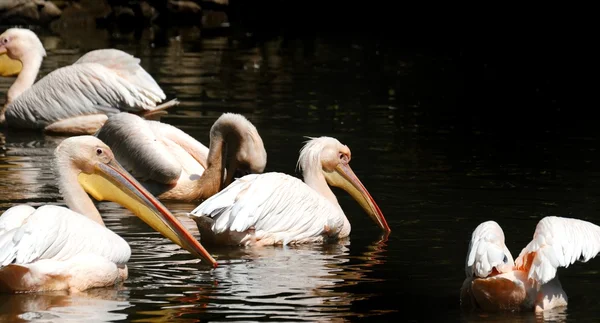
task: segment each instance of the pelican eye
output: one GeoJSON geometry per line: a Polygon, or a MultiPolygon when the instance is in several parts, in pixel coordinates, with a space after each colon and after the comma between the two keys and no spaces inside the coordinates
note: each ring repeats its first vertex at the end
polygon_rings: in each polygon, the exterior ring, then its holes
{"type": "Polygon", "coordinates": [[[2,44],[4,44],[8,43],[8,38],[3,38],[1,41],[2,44]]]}
{"type": "Polygon", "coordinates": [[[503,262],[506,263],[507,263],[508,260],[506,255],[504,255],[504,257],[503,262]]]}
{"type": "Polygon", "coordinates": [[[103,151],[101,148],[97,148],[96,150],[96,154],[99,155],[100,155],[104,152],[103,151]]]}

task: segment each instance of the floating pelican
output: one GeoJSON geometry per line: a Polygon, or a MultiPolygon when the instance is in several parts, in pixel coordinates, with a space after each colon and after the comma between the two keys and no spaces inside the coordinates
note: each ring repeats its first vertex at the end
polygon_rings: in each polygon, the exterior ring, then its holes
{"type": "Polygon", "coordinates": [[[58,186],[69,208],[52,205],[44,205],[36,209],[27,205],[17,205],[7,210],[0,218],[0,290],[5,292],[61,290],[80,291],[91,288],[109,286],[127,278],[128,274],[126,264],[132,251],[126,241],[105,227],[100,215],[88,193],[98,200],[114,201],[126,207],[152,227],[197,257],[203,259],[216,266],[215,260],[164,206],[151,195],[116,162],[109,147],[93,136],[80,136],[66,139],[55,149],[55,167],[58,174],[58,186]]]}
{"type": "Polygon", "coordinates": [[[262,173],[266,165],[266,153],[263,142],[254,125],[240,114],[224,113],[215,121],[210,131],[210,149],[176,127],[156,121],[145,120],[136,115],[128,113],[120,113],[110,117],[101,129],[96,133],[97,137],[110,146],[117,160],[154,195],[163,200],[197,201],[206,199],[231,183],[235,174],[262,173]],[[224,167],[226,161],[228,165],[226,170],[224,167]]]}
{"type": "Polygon", "coordinates": [[[517,311],[534,311],[539,312],[566,305],[568,300],[556,273],[559,267],[567,267],[577,261],[586,262],[597,255],[600,250],[600,226],[582,220],[550,216],[543,218],[537,225],[532,241],[522,251],[514,263],[511,253],[506,246],[503,230],[495,221],[488,221],[481,224],[473,232],[466,261],[466,278],[461,289],[461,305],[467,308],[478,308],[490,311],[504,310],[517,311]]]}
{"type": "Polygon", "coordinates": [[[298,164],[303,173],[304,182],[292,176],[276,172],[247,175],[236,180],[226,188],[205,201],[189,214],[197,223],[203,242],[218,244],[249,245],[268,245],[309,243],[341,238],[348,236],[350,232],[350,224],[328,184],[346,190],[362,207],[373,220],[388,233],[390,229],[379,207],[349,166],[351,155],[350,149],[334,138],[328,137],[310,139],[301,150],[298,164]]]}
{"type": "Polygon", "coordinates": [[[147,117],[154,117],[168,107],[178,104],[178,100],[172,100],[161,105],[156,105],[167,97],[155,81],[139,64],[138,58],[116,49],[102,49],[89,52],[73,64],[53,71],[34,84],[43,59],[46,55],[45,49],[36,34],[27,29],[11,28],[0,35],[0,54],[5,53],[12,59],[19,60],[22,64],[22,69],[14,83],[8,90],[6,104],[0,112],[0,123],[6,122],[9,127],[32,129],[42,129],[48,133],[75,135],[80,134],[92,134],[99,129],[106,120],[108,115],[124,111],[139,113],[147,117]]]}
{"type": "Polygon", "coordinates": [[[21,62],[17,60],[13,60],[8,57],[6,53],[2,53],[4,54],[0,54],[0,76],[6,77],[18,75],[22,68],[22,66],[21,62]]]}

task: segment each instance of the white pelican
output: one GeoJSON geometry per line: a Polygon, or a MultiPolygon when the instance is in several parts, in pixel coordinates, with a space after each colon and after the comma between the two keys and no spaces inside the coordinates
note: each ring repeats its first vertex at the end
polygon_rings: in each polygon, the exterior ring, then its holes
{"type": "Polygon", "coordinates": [[[138,58],[116,49],[102,49],[89,52],[81,57],[74,64],[57,69],[47,75],[34,84],[43,59],[46,55],[45,49],[36,34],[28,29],[10,28],[0,35],[0,54],[6,53],[11,59],[19,60],[22,64],[22,69],[14,83],[8,90],[6,104],[0,112],[0,123],[6,122],[9,127],[32,129],[42,129],[48,133],[75,135],[80,134],[93,134],[106,120],[108,115],[124,111],[128,111],[154,117],[163,110],[179,103],[175,99],[158,106],[156,105],[167,97],[155,81],[139,64],[138,58]]]}
{"type": "Polygon", "coordinates": [[[351,169],[349,164],[351,157],[350,149],[332,137],[320,137],[309,140],[301,150],[298,164],[303,173],[304,182],[293,176],[276,172],[247,175],[236,180],[227,187],[202,203],[189,214],[197,223],[203,242],[219,244],[247,245],[280,245],[319,242],[347,237],[350,232],[350,224],[328,184],[344,189],[356,200],[373,220],[386,232],[391,231],[381,211],[371,196],[351,169]]]}
{"type": "Polygon", "coordinates": [[[504,310],[519,311],[533,311],[540,312],[561,306],[567,306],[568,297],[562,288],[556,272],[559,267],[567,267],[577,261],[586,262],[597,255],[600,250],[600,227],[592,223],[577,219],[549,216],[539,221],[532,240],[522,251],[514,263],[511,253],[506,246],[503,230],[495,221],[488,221],[481,224],[473,232],[466,261],[466,278],[461,289],[461,305],[467,308],[478,308],[490,311],[504,310]]]}
{"type": "Polygon", "coordinates": [[[260,136],[255,126],[242,115],[231,113],[224,113],[215,121],[210,131],[210,143],[208,148],[181,130],[173,126],[156,121],[145,120],[136,115],[128,113],[112,115],[95,135],[109,146],[115,154],[116,159],[154,195],[163,200],[196,201],[206,199],[231,183],[236,173],[262,173],[266,165],[267,154],[260,136]]]}
{"type": "Polygon", "coordinates": [[[108,146],[93,136],[80,136],[66,139],[55,149],[55,167],[58,174],[58,186],[69,208],[52,205],[44,205],[36,209],[27,205],[17,205],[7,210],[0,218],[0,292],[30,292],[56,290],[82,291],[90,288],[109,286],[126,279],[128,275],[126,264],[132,251],[126,241],[105,227],[100,215],[88,193],[98,200],[114,201],[126,207],[152,227],[197,257],[203,259],[216,266],[215,260],[164,206],[150,194],[118,164],[108,146]]]}

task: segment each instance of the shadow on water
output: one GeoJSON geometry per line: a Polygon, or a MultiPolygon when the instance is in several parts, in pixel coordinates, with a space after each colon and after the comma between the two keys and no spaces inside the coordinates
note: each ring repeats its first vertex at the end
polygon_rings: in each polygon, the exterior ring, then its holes
{"type": "MultiPolygon", "coordinates": [[[[252,33],[239,30],[209,35],[196,26],[125,31],[97,29],[80,22],[79,28],[36,29],[48,51],[40,75],[74,62],[86,51],[106,47],[120,48],[140,58],[142,66],[157,80],[169,98],[177,97],[182,103],[162,119],[207,144],[210,125],[225,111],[242,113],[257,126],[269,155],[266,171],[279,171],[298,176],[295,166],[305,136],[333,135],[352,149],[352,167],[381,208],[392,230],[387,240],[378,240],[379,230],[346,193],[334,191],[352,226],[350,240],[332,245],[253,249],[240,248],[211,250],[223,265],[209,270],[115,203],[96,203],[108,227],[126,239],[132,248],[128,280],[121,286],[77,295],[51,294],[0,295],[0,320],[19,318],[32,321],[77,320],[160,322],[235,321],[356,321],[365,318],[374,321],[504,321],[521,322],[589,320],[600,315],[596,294],[598,261],[574,265],[558,272],[571,302],[568,308],[536,316],[532,313],[498,314],[460,313],[457,294],[464,278],[464,260],[472,230],[482,221],[494,219],[504,228],[508,247],[515,255],[529,241],[538,220],[547,215],[572,216],[599,223],[600,170],[597,126],[582,110],[564,109],[566,81],[547,72],[543,65],[553,61],[541,51],[488,51],[451,47],[439,52],[399,46],[395,38],[365,34],[314,32],[252,33]]],[[[0,136],[0,206],[2,210],[18,203],[63,203],[52,172],[51,157],[61,138],[2,129],[0,136]]],[[[176,215],[190,211],[195,204],[165,203],[176,215]]],[[[14,78],[0,78],[0,96],[4,96],[14,78]]],[[[185,226],[197,234],[193,221],[180,217],[185,226]]]]}

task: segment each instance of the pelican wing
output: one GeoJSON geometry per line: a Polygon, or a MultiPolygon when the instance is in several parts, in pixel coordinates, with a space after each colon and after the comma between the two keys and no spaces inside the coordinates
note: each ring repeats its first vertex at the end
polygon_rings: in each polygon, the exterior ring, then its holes
{"type": "Polygon", "coordinates": [[[132,55],[117,49],[100,49],[88,52],[78,59],[74,64],[95,63],[103,65],[116,73],[121,77],[159,98],[163,100],[167,97],[166,96],[160,87],[152,77],[140,65],[140,59],[135,57],[132,55]]]}
{"type": "Polygon", "coordinates": [[[1,235],[15,228],[20,227],[23,223],[30,215],[34,213],[35,210],[36,209],[28,205],[23,204],[14,206],[6,210],[0,217],[0,235],[1,235]]]}
{"type": "Polygon", "coordinates": [[[137,178],[144,180],[150,180],[166,184],[177,182],[183,169],[190,173],[199,172],[199,176],[204,170],[209,149],[179,129],[173,126],[154,121],[145,120],[139,116],[128,113],[120,113],[110,117],[95,135],[109,146],[120,163],[137,178]]]}
{"type": "Polygon", "coordinates": [[[299,239],[321,236],[326,225],[332,228],[342,228],[343,217],[336,216],[342,211],[314,190],[297,178],[281,173],[268,173],[247,175],[238,179],[221,191],[205,201],[192,211],[189,215],[193,217],[207,216],[214,219],[212,229],[216,234],[228,231],[244,232],[252,227],[258,237],[267,232],[275,237],[275,241],[287,244],[290,238],[299,239]]]}
{"type": "Polygon", "coordinates": [[[130,257],[131,251],[129,246],[125,240],[103,226],[67,208],[53,205],[44,205],[31,214],[22,225],[0,235],[0,268],[12,264],[26,265],[41,259],[66,260],[76,255],[91,254],[104,257],[117,264],[125,264],[130,257]]]}
{"type": "Polygon", "coordinates": [[[7,106],[6,117],[8,122],[26,128],[43,128],[57,121],[83,115],[104,114],[110,115],[122,111],[136,112],[156,109],[156,103],[161,101],[165,96],[159,96],[152,92],[129,81],[100,63],[80,63],[60,68],[48,74],[19,96],[7,106]]]}
{"type": "Polygon", "coordinates": [[[521,252],[519,256],[516,260],[516,267],[528,270],[528,277],[533,279],[542,284],[546,283],[554,278],[559,267],[567,267],[577,261],[586,262],[597,255],[600,251],[600,227],[592,223],[577,219],[550,216],[544,218],[537,224],[533,239],[521,252]]]}
{"type": "Polygon", "coordinates": [[[512,256],[505,244],[505,239],[504,234],[500,226],[495,221],[486,221],[478,226],[473,232],[469,247],[465,271],[467,277],[486,277],[490,275],[495,267],[498,272],[506,272],[511,270],[514,264],[512,256]]]}

